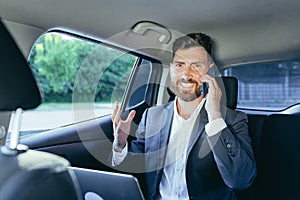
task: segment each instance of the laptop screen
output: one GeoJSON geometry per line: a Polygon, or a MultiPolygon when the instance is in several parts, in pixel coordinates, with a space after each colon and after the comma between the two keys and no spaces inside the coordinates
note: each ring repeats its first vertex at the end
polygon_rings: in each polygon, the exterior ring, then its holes
{"type": "Polygon", "coordinates": [[[137,178],[131,175],[101,171],[86,169],[82,168],[70,167],[75,173],[77,177],[84,200],[120,200],[124,199],[137,200],[145,200],[143,195],[139,184],[137,178]]]}

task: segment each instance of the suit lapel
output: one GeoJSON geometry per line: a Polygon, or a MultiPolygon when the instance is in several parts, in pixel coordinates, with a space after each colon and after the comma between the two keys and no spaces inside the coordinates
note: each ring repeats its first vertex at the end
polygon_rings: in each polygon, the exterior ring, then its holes
{"type": "Polygon", "coordinates": [[[187,152],[189,156],[189,154],[193,147],[196,143],[198,141],[199,137],[202,137],[203,139],[204,135],[202,134],[204,131],[205,126],[208,122],[208,119],[206,110],[205,109],[205,105],[203,105],[201,109],[200,114],[198,115],[193,128],[190,139],[188,150],[187,152]]]}
{"type": "Polygon", "coordinates": [[[159,162],[160,166],[164,166],[167,150],[172,124],[174,112],[173,113],[174,107],[174,100],[172,103],[168,104],[165,108],[163,112],[164,117],[162,121],[161,119],[161,129],[160,134],[158,138],[159,140],[158,142],[161,153],[159,156],[159,162]]]}
{"type": "Polygon", "coordinates": [[[160,129],[159,134],[158,134],[153,138],[157,145],[153,150],[156,152],[153,154],[151,154],[152,159],[148,160],[148,164],[145,166],[156,166],[150,170],[148,171],[156,171],[155,174],[154,180],[155,190],[158,191],[159,185],[162,175],[166,157],[167,149],[172,123],[173,115],[173,111],[174,101],[164,106],[161,111],[161,115],[157,116],[158,124],[158,125],[160,129]]]}

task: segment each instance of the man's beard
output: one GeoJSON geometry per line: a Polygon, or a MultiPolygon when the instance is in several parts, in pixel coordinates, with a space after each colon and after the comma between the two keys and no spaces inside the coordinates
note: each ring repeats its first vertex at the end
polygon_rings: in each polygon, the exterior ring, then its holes
{"type": "Polygon", "coordinates": [[[187,80],[180,79],[175,82],[173,80],[171,83],[171,88],[170,88],[173,93],[180,99],[187,102],[192,101],[200,97],[201,95],[200,86],[197,81],[191,80],[187,81],[187,80]],[[180,89],[179,87],[180,83],[191,83],[195,84],[195,90],[193,91],[185,91],[180,89]]]}

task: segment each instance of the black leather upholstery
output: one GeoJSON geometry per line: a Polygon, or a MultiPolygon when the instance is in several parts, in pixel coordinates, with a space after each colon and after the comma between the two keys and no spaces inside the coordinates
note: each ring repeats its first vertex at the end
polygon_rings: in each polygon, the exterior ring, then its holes
{"type": "Polygon", "coordinates": [[[261,200],[279,200],[283,199],[288,200],[293,200],[300,199],[300,144],[299,146],[300,138],[300,116],[279,114],[274,114],[267,117],[264,124],[261,140],[260,156],[258,160],[258,173],[255,188],[255,195],[254,199],[261,200]]]}
{"type": "Polygon", "coordinates": [[[257,165],[257,176],[253,185],[247,190],[238,193],[238,200],[293,200],[300,199],[300,147],[299,143],[300,139],[300,115],[273,114],[269,116],[263,115],[248,115],[249,125],[249,133],[251,137],[257,165]]]}
{"type": "MultiPolygon", "coordinates": [[[[267,115],[253,114],[248,114],[248,124],[249,134],[251,138],[252,142],[252,145],[256,162],[258,162],[260,159],[262,151],[261,150],[261,146],[262,144],[261,139],[263,132],[263,130],[264,122],[267,117],[267,115]]],[[[255,188],[256,186],[256,180],[253,185],[251,187],[244,191],[239,191],[237,192],[238,200],[256,200],[254,196],[256,192],[255,188]]]]}

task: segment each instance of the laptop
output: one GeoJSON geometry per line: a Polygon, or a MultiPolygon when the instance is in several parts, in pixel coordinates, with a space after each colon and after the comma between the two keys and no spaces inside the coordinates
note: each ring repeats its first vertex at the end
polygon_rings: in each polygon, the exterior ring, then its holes
{"type": "Polygon", "coordinates": [[[137,178],[131,175],[118,173],[109,172],[93,170],[81,168],[74,167],[70,167],[75,173],[77,177],[83,197],[83,200],[123,200],[121,199],[128,200],[145,200],[143,195],[139,184],[137,178]]]}

